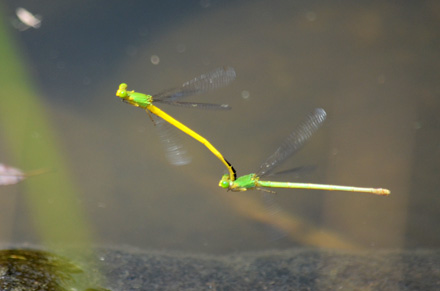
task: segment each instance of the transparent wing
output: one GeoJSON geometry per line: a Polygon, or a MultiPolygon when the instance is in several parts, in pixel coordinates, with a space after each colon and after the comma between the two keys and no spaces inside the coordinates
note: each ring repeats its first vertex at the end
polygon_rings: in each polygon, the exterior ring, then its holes
{"type": "Polygon", "coordinates": [[[164,147],[167,158],[171,164],[179,166],[187,164],[191,162],[191,158],[186,151],[184,147],[176,129],[170,124],[163,119],[159,117],[155,116],[154,118],[155,126],[157,130],[161,140],[164,147]]]}
{"type": "Polygon", "coordinates": [[[260,177],[268,174],[275,168],[284,162],[288,158],[299,150],[305,143],[322,124],[326,118],[326,112],[320,108],[316,108],[301,122],[281,144],[277,150],[261,165],[259,170],[256,175],[260,177]]]}
{"type": "Polygon", "coordinates": [[[209,91],[213,89],[220,88],[225,86],[235,79],[236,75],[235,70],[230,67],[221,67],[193,79],[183,84],[180,87],[164,91],[164,92],[153,95],[153,100],[157,102],[168,103],[172,104],[179,99],[209,91]]]}
{"type": "Polygon", "coordinates": [[[215,104],[205,103],[187,102],[165,102],[165,103],[176,106],[181,107],[192,108],[210,110],[228,110],[232,109],[229,105],[225,104],[215,104]]]}
{"type": "MultiPolygon", "coordinates": [[[[274,193],[270,193],[263,190],[263,193],[262,200],[264,204],[266,210],[271,217],[272,220],[276,220],[280,218],[280,214],[282,213],[282,209],[280,205],[277,203],[276,194],[274,193]]],[[[273,225],[268,225],[268,229],[270,240],[275,241],[283,238],[287,236],[288,234],[286,231],[280,228],[273,225]]]]}
{"type": "Polygon", "coordinates": [[[305,166],[301,166],[276,172],[274,173],[272,172],[265,175],[266,177],[269,176],[277,176],[289,174],[291,177],[293,173],[293,178],[298,178],[299,176],[303,176],[304,174],[308,174],[316,170],[317,167],[314,165],[309,165],[305,166]]]}

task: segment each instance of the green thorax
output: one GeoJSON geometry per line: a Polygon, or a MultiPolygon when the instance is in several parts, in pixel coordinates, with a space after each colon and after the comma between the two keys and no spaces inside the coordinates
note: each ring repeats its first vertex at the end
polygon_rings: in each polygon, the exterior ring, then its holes
{"type": "Polygon", "coordinates": [[[249,174],[247,175],[241,176],[234,181],[230,187],[230,190],[235,191],[244,191],[255,188],[257,186],[258,178],[255,174],[249,174]]]}
{"type": "Polygon", "coordinates": [[[132,91],[129,95],[129,101],[134,102],[132,103],[138,104],[138,107],[145,108],[149,105],[153,104],[152,103],[152,97],[149,95],[148,95],[141,93],[132,91]]]}
{"type": "Polygon", "coordinates": [[[152,104],[152,96],[137,92],[133,91],[128,91],[126,90],[127,86],[127,84],[123,83],[121,84],[120,84],[119,88],[116,93],[116,96],[120,97],[122,99],[126,102],[129,103],[134,106],[144,108],[144,109],[148,106],[152,104]]]}

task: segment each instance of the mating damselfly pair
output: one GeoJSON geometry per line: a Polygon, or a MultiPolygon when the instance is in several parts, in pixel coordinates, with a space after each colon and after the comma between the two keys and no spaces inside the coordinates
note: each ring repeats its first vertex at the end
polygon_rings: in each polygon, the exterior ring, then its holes
{"type": "MultiPolygon", "coordinates": [[[[157,94],[149,95],[133,91],[128,91],[126,82],[119,85],[116,95],[125,102],[145,110],[156,125],[160,125],[168,123],[179,129],[203,144],[226,166],[228,173],[222,177],[219,183],[220,187],[233,191],[240,192],[254,189],[261,190],[268,188],[294,188],[338,191],[361,192],[386,196],[390,194],[390,190],[379,188],[369,188],[345,186],[305,183],[279,182],[262,180],[261,178],[269,174],[291,156],[296,153],[323,123],[327,115],[324,109],[316,108],[293,130],[277,149],[260,167],[256,173],[241,176],[237,178],[235,169],[224,157],[208,140],[175,119],[157,107],[152,103],[163,103],[177,106],[202,109],[221,110],[228,110],[232,108],[227,105],[189,102],[184,102],[180,100],[189,96],[207,92],[213,89],[224,87],[234,80],[236,76],[235,69],[228,67],[222,67],[193,79],[173,89],[166,90],[157,94]],[[154,118],[150,113],[155,114],[154,118]]],[[[186,163],[181,147],[175,144],[171,139],[167,139],[168,144],[167,154],[173,164],[182,164],[186,163]]]]}

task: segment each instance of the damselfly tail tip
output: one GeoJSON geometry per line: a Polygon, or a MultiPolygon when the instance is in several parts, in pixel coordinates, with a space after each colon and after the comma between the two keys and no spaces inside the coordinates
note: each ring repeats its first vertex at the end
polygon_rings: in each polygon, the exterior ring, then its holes
{"type": "Polygon", "coordinates": [[[375,189],[374,194],[380,195],[383,196],[387,196],[391,194],[391,191],[387,189],[379,188],[377,189],[375,189]]]}

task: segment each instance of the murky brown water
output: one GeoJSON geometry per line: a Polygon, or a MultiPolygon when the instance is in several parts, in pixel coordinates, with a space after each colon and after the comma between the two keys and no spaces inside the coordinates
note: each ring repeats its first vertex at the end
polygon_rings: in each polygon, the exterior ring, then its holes
{"type": "MultiPolygon", "coordinates": [[[[23,1],[28,9],[44,17],[39,30],[13,31],[21,47],[27,67],[37,86],[77,189],[77,198],[98,244],[131,245],[146,249],[166,249],[214,253],[282,248],[300,245],[347,249],[358,248],[409,248],[437,247],[440,242],[440,233],[437,228],[440,148],[438,111],[439,81],[439,6],[435,0],[399,5],[381,3],[339,4],[283,1],[206,1],[174,5],[166,1],[161,5],[135,0],[123,6],[116,1],[103,8],[98,5],[79,6],[76,2],[53,5],[23,1]],[[277,198],[284,211],[280,217],[267,217],[260,205],[260,192],[227,193],[217,186],[225,168],[202,145],[182,135],[194,162],[188,166],[176,167],[167,164],[160,141],[150,120],[143,111],[119,102],[115,94],[120,82],[126,82],[138,92],[153,93],[174,86],[221,65],[230,65],[236,69],[237,79],[231,86],[191,100],[231,104],[231,112],[208,112],[164,106],[160,107],[210,140],[242,174],[253,172],[307,113],[315,107],[322,107],[329,113],[326,123],[298,155],[287,162],[284,166],[315,165],[317,170],[295,181],[389,188],[393,194],[386,198],[360,194],[299,190],[278,190],[277,198]],[[286,238],[273,242],[267,232],[267,225],[282,225],[289,234],[286,238]]],[[[18,185],[1,189],[1,238],[9,242],[39,242],[39,235],[24,196],[25,186],[18,185]]],[[[16,162],[8,159],[8,141],[1,141],[0,149],[1,162],[16,162]]],[[[4,18],[12,17],[15,6],[11,0],[5,5],[4,18]]],[[[57,201],[46,201],[50,207],[58,208],[57,201]]]]}

